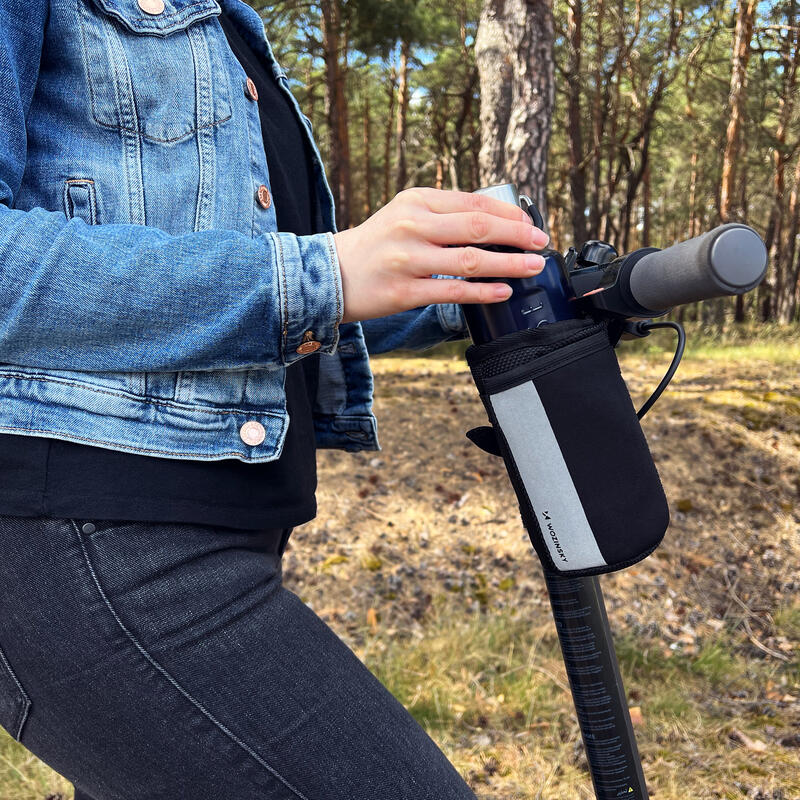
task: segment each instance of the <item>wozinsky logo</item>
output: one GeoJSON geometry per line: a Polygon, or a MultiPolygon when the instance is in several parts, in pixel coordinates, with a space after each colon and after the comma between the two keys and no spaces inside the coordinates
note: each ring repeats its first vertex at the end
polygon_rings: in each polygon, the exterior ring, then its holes
{"type": "Polygon", "coordinates": [[[560,544],[559,539],[556,533],[550,517],[549,512],[544,511],[543,514],[544,519],[547,523],[547,528],[548,532],[557,552],[564,563],[569,563],[569,562],[563,549],[560,544]]]}

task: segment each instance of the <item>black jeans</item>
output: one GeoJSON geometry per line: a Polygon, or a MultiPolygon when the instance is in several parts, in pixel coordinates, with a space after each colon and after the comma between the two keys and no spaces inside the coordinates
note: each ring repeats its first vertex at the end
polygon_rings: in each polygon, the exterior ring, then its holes
{"type": "Polygon", "coordinates": [[[289,532],[252,532],[203,525],[112,522],[0,516],[0,723],[26,747],[75,784],[79,800],[469,800],[476,797],[426,733],[334,633],[281,582],[281,554],[289,532]]]}

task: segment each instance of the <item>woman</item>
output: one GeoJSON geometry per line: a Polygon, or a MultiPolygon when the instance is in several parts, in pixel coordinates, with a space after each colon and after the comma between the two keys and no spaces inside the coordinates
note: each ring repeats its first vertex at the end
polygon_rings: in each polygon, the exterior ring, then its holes
{"type": "Polygon", "coordinates": [[[258,15],[238,0],[0,0],[0,612],[0,725],[73,783],[80,800],[264,799],[361,800],[473,798],[472,793],[426,734],[320,619],[281,584],[281,559],[291,528],[314,518],[315,446],[360,450],[377,447],[367,354],[402,346],[423,347],[465,333],[458,303],[499,301],[509,296],[506,284],[432,279],[432,275],[484,277],[534,275],[543,266],[540,256],[490,253],[467,245],[489,242],[536,250],[548,240],[515,207],[465,194],[420,190],[404,192],[360,227],[335,234],[331,198],[310,132],[268,47],[258,15]]]}

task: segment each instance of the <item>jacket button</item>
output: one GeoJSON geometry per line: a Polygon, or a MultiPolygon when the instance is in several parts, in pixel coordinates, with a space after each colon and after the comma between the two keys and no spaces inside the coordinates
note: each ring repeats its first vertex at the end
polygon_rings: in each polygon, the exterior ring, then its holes
{"type": "Polygon", "coordinates": [[[308,331],[304,334],[303,341],[296,351],[299,355],[309,355],[319,350],[323,345],[318,341],[314,340],[314,335],[313,331],[308,331]]]}
{"type": "Polygon", "coordinates": [[[256,85],[252,79],[248,77],[246,81],[245,87],[245,91],[246,95],[250,100],[254,101],[258,101],[259,97],[256,85]]]}
{"type": "Polygon", "coordinates": [[[138,0],[138,4],[141,10],[150,15],[158,15],[164,12],[165,8],[164,0],[138,0]]]}
{"type": "Polygon", "coordinates": [[[260,423],[255,421],[251,421],[244,424],[240,430],[240,436],[243,442],[248,445],[254,447],[261,445],[266,440],[266,432],[264,426],[260,423]]]}
{"type": "Polygon", "coordinates": [[[261,185],[258,189],[257,194],[257,199],[260,206],[264,209],[269,209],[272,203],[271,193],[265,185],[261,185]]]}

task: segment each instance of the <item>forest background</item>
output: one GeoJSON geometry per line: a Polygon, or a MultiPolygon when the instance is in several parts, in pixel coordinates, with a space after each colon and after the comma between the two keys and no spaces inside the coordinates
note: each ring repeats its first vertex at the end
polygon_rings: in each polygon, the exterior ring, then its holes
{"type": "MultiPolygon", "coordinates": [[[[800,38],[797,1],[578,0],[330,0],[260,4],[253,0],[305,113],[312,119],[335,197],[340,227],[357,224],[408,185],[467,189],[511,179],[543,207],[555,247],[562,250],[591,238],[607,239],[623,253],[644,245],[665,246],[731,220],[751,223],[770,245],[768,281],[742,301],[718,300],[679,310],[693,335],[681,371],[643,424],[669,500],[672,522],[663,546],[639,566],[604,578],[603,588],[651,796],[664,800],[800,800],[800,357],[798,228],[800,224],[800,110],[796,96],[800,38]]],[[[464,431],[485,423],[485,412],[456,342],[428,356],[401,354],[373,359],[382,453],[319,453],[319,517],[294,532],[285,559],[284,582],[344,640],[434,738],[481,800],[587,800],[594,796],[546,592],[503,467],[463,439],[464,431]]],[[[71,785],[0,730],[0,800],[68,800],[71,785]]],[[[672,340],[655,337],[619,348],[623,373],[637,406],[645,401],[671,361],[672,340]]]]}
{"type": "Polygon", "coordinates": [[[268,3],[250,0],[264,18],[268,34],[306,114],[312,119],[335,196],[340,227],[358,224],[406,186],[421,185],[470,191],[491,183],[513,180],[542,206],[557,250],[595,238],[609,241],[623,253],[642,246],[663,247],[728,221],[746,222],[763,234],[770,251],[770,274],[762,288],[745,299],[719,301],[679,311],[683,317],[720,327],[732,320],[795,322],[799,314],[800,110],[796,99],[800,38],[797,0],[757,3],[753,0],[554,0],[327,0],[317,3],[290,0],[268,3]]]}

